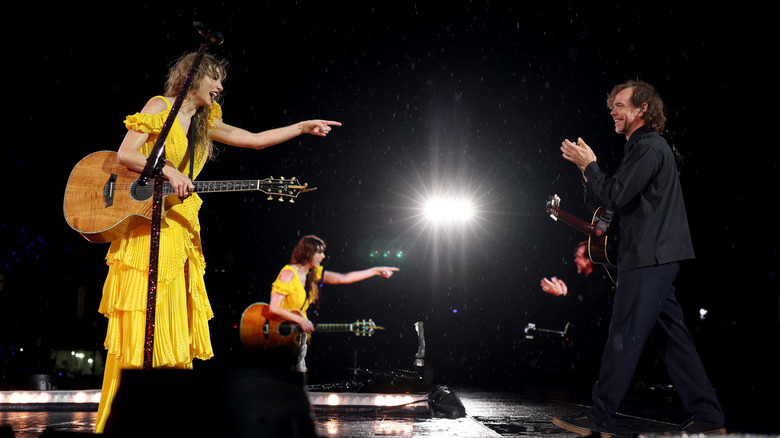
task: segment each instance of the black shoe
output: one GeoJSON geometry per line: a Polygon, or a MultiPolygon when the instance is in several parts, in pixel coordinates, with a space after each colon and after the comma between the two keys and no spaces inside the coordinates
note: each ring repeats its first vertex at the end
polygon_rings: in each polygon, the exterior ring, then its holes
{"type": "Polygon", "coordinates": [[[565,419],[554,417],[552,423],[571,432],[584,436],[591,436],[604,438],[608,438],[614,435],[594,422],[591,418],[586,415],[579,416],[565,419]]]}
{"type": "Polygon", "coordinates": [[[726,434],[726,429],[724,425],[719,423],[712,423],[694,419],[688,419],[682,426],[680,430],[685,433],[690,434],[726,434]]]}

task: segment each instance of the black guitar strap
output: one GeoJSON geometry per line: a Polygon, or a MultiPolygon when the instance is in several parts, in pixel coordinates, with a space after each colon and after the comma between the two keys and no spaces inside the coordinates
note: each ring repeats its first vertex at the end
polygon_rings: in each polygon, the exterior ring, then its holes
{"type": "Polygon", "coordinates": [[[677,167],[678,175],[681,173],[684,162],[684,156],[680,152],[676,146],[673,138],[671,134],[668,130],[664,130],[661,134],[664,139],[666,140],[670,147],[675,158],[675,162],[677,167]]]}
{"type": "Polygon", "coordinates": [[[601,236],[605,234],[608,228],[613,217],[614,212],[611,210],[605,210],[604,214],[599,217],[596,226],[596,235],[601,236]]]}
{"type": "Polygon", "coordinates": [[[190,159],[189,179],[193,182],[194,162],[195,149],[193,144],[195,129],[195,120],[193,117],[190,127],[188,137],[188,144],[190,159]]]}

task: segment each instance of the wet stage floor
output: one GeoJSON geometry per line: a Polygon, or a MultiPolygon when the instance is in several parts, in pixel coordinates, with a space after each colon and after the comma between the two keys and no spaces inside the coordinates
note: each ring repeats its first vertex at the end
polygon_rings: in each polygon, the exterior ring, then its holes
{"type": "MultiPolygon", "coordinates": [[[[465,409],[465,415],[454,418],[442,417],[441,412],[427,408],[412,414],[385,412],[336,412],[316,404],[312,395],[321,393],[309,392],[316,434],[321,437],[477,437],[526,436],[571,437],[576,436],[551,424],[553,416],[573,416],[585,409],[587,400],[564,391],[546,389],[520,390],[516,389],[486,390],[463,388],[449,388],[449,401],[465,409]]],[[[65,437],[92,436],[96,414],[94,409],[85,412],[63,411],[11,411],[4,409],[0,411],[0,438],[29,438],[43,436],[65,437]]],[[[676,431],[679,423],[684,420],[684,411],[674,399],[666,394],[633,394],[628,397],[622,407],[618,425],[622,436],[666,437],[685,436],[676,431]]],[[[780,421],[777,417],[777,401],[748,397],[725,405],[729,436],[780,436],[780,421]]],[[[205,421],[218,424],[227,420],[217,415],[205,421]]]]}

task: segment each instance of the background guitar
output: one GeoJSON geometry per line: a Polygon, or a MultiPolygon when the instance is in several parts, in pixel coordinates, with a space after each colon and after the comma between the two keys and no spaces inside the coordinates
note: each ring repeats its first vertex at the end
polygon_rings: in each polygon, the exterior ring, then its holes
{"type": "MultiPolygon", "coordinates": [[[[241,343],[245,348],[256,349],[274,349],[280,347],[286,347],[297,350],[300,346],[299,336],[302,332],[299,325],[278,318],[270,313],[267,303],[260,302],[250,305],[241,316],[240,331],[241,343]]],[[[317,333],[345,332],[351,332],[359,336],[372,336],[375,330],[379,330],[384,328],[377,325],[371,319],[345,323],[319,323],[314,326],[317,333]]],[[[303,314],[297,310],[291,310],[296,313],[303,314]]]]}
{"type": "Polygon", "coordinates": [[[560,220],[588,236],[588,255],[593,263],[611,266],[616,266],[617,258],[617,250],[619,242],[619,222],[616,216],[609,219],[605,217],[606,210],[603,206],[597,209],[590,224],[560,209],[560,199],[557,194],[549,197],[545,208],[553,220],[560,220]]]}
{"type": "MultiPolygon", "coordinates": [[[[152,216],[152,200],[154,184],[151,180],[143,186],[138,183],[139,173],[130,170],[117,162],[116,153],[111,151],[98,151],[85,157],[74,167],[67,182],[63,206],[65,218],[70,227],[77,231],[90,242],[103,243],[112,241],[124,235],[136,227],[150,220],[152,216]]],[[[250,191],[257,190],[269,195],[269,200],[277,196],[280,201],[288,197],[291,203],[301,193],[314,190],[306,184],[301,185],[296,178],[275,178],[271,177],[261,180],[212,181],[193,181],[196,193],[250,191]]],[[[165,182],[163,188],[163,216],[168,209],[181,201],[169,183],[165,182]]]]}

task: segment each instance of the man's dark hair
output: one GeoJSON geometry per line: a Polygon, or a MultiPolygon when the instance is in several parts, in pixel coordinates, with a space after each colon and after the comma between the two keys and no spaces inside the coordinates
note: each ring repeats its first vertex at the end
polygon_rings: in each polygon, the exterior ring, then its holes
{"type": "Polygon", "coordinates": [[[651,85],[643,81],[634,80],[630,80],[614,87],[607,97],[607,106],[612,110],[615,97],[619,92],[629,88],[633,89],[631,100],[632,105],[638,108],[642,105],[646,103],[648,107],[646,112],[644,113],[645,125],[649,128],[659,133],[663,132],[667,118],[665,112],[665,108],[663,102],[655,88],[651,85]]]}

